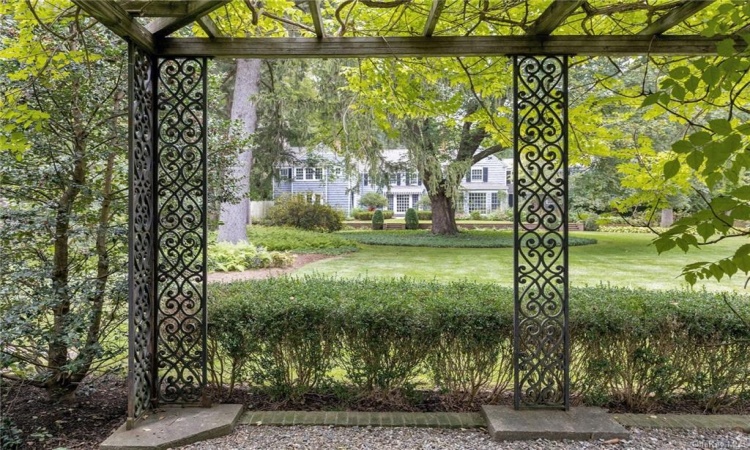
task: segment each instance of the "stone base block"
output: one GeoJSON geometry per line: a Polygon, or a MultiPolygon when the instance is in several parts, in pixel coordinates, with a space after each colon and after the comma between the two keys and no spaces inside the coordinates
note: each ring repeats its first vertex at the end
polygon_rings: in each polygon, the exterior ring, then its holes
{"type": "Polygon", "coordinates": [[[217,437],[223,436],[232,432],[244,409],[243,405],[221,404],[209,408],[187,407],[165,407],[152,412],[134,428],[127,431],[124,424],[99,446],[101,450],[144,450],[173,448],[217,437]]]}
{"type": "Polygon", "coordinates": [[[560,440],[569,440],[628,439],[630,435],[624,427],[615,421],[601,408],[585,407],[572,408],[568,411],[539,409],[516,410],[509,406],[482,406],[482,413],[488,423],[488,431],[493,439],[501,441],[533,440],[537,439],[560,440]]]}

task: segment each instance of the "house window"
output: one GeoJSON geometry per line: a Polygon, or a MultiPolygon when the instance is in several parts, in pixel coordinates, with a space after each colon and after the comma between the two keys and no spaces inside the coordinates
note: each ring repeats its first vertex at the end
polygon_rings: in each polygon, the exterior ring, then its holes
{"type": "Polygon", "coordinates": [[[387,197],[388,201],[388,210],[393,211],[394,209],[394,198],[393,194],[389,194],[387,197]]]}
{"type": "Polygon", "coordinates": [[[392,185],[396,185],[398,180],[398,174],[394,173],[393,173],[389,175],[389,184],[392,185]]]}
{"type": "Polygon", "coordinates": [[[313,181],[317,180],[321,180],[323,175],[323,168],[295,168],[295,180],[313,181]]]}
{"type": "Polygon", "coordinates": [[[409,185],[416,186],[420,184],[420,180],[419,177],[418,172],[412,172],[406,174],[407,185],[409,185]]]}
{"type": "Polygon", "coordinates": [[[500,205],[499,200],[499,196],[497,192],[493,192],[492,194],[491,192],[491,208],[489,208],[493,211],[499,209],[500,205]]]}
{"type": "Polygon", "coordinates": [[[486,193],[482,192],[470,192],[468,195],[468,208],[469,212],[477,211],[484,212],[486,211],[486,193]]]}
{"type": "Polygon", "coordinates": [[[412,194],[412,203],[411,207],[416,209],[419,201],[419,195],[417,194],[412,194]]]}
{"type": "Polygon", "coordinates": [[[506,170],[506,185],[510,185],[512,182],[512,171],[510,170],[506,170]]]}
{"type": "Polygon", "coordinates": [[[340,178],[342,175],[342,170],[340,167],[336,167],[334,170],[334,175],[336,178],[340,178]]]}
{"type": "Polygon", "coordinates": [[[396,195],[396,211],[397,213],[406,212],[406,211],[409,207],[409,203],[410,197],[409,195],[396,195]]]}
{"type": "Polygon", "coordinates": [[[368,174],[364,174],[363,177],[363,184],[364,186],[368,186],[369,180],[369,176],[368,174]]]}
{"type": "Polygon", "coordinates": [[[471,182],[482,182],[483,180],[483,172],[482,168],[474,168],[472,169],[471,170],[471,182]]]}

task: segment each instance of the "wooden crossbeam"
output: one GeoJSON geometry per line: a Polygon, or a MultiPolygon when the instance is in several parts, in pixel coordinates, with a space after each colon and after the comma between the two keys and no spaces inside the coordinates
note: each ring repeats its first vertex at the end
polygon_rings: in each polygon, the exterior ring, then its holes
{"type": "Polygon", "coordinates": [[[159,54],[172,57],[187,56],[231,57],[236,58],[296,58],[424,57],[488,56],[529,54],[542,55],[626,56],[631,55],[713,55],[717,53],[717,43],[728,38],[734,38],[738,52],[747,51],[747,44],[739,36],[718,36],[710,38],[698,36],[636,36],[632,35],[608,36],[575,35],[571,36],[547,36],[542,39],[538,36],[470,36],[394,37],[389,38],[379,37],[330,37],[324,40],[309,38],[219,38],[211,40],[196,38],[166,38],[159,41],[159,54]]]}
{"type": "Polygon", "coordinates": [[[558,26],[562,24],[567,17],[585,1],[583,0],[555,0],[537,19],[527,31],[526,35],[550,35],[558,26]]]}
{"type": "Polygon", "coordinates": [[[432,36],[436,27],[437,23],[445,5],[445,0],[433,0],[431,8],[424,30],[423,35],[427,37],[432,36]]]}
{"type": "Polygon", "coordinates": [[[322,39],[325,35],[322,19],[320,7],[319,0],[308,0],[307,2],[309,7],[313,22],[315,32],[317,39],[322,39]]]}
{"type": "Polygon", "coordinates": [[[73,0],[74,4],[118,35],[132,42],[146,51],[153,54],[156,50],[155,38],[148,30],[141,25],[122,8],[117,4],[111,1],[107,2],[99,0],[73,0]]]}
{"type": "Polygon", "coordinates": [[[213,20],[208,16],[204,16],[197,19],[197,22],[203,31],[207,34],[209,38],[215,38],[223,35],[213,20]]]}
{"type": "Polygon", "coordinates": [[[181,0],[129,0],[120,3],[123,9],[133,16],[146,17],[178,17],[189,13],[189,2],[181,0]]]}
{"type": "Polygon", "coordinates": [[[232,1],[233,0],[200,0],[192,1],[189,2],[188,12],[177,17],[161,18],[156,19],[149,23],[146,27],[154,36],[158,38],[167,36],[172,33],[206,15],[218,8],[232,1]]]}
{"type": "Polygon", "coordinates": [[[646,27],[637,33],[640,35],[659,35],[682,22],[699,11],[710,5],[715,0],[690,0],[674,8],[646,27]]]}

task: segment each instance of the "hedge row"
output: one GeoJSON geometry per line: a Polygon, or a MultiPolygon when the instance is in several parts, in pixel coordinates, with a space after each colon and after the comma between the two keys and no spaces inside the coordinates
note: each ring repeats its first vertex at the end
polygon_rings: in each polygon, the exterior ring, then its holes
{"type": "MultiPolygon", "coordinates": [[[[358,220],[364,220],[368,221],[372,220],[373,216],[375,212],[373,211],[361,211],[354,213],[354,218],[358,220]]],[[[389,219],[393,218],[393,211],[382,210],[383,218],[385,219],[389,219]]]]}
{"type": "MultiPolygon", "coordinates": [[[[315,278],[281,278],[210,286],[210,335],[215,365],[213,375],[216,382],[242,382],[269,387],[282,396],[299,396],[323,387],[334,368],[352,385],[367,394],[412,387],[421,382],[471,401],[481,389],[498,397],[512,388],[511,346],[513,306],[511,289],[490,284],[359,280],[315,278]]],[[[714,294],[703,292],[637,290],[599,287],[571,290],[570,317],[572,352],[572,390],[590,404],[623,403],[635,410],[647,410],[651,404],[668,401],[678,395],[701,401],[705,408],[714,410],[750,395],[750,352],[746,352],[750,329],[714,294]]],[[[727,299],[740,314],[750,317],[750,299],[737,295],[727,299]]]]}

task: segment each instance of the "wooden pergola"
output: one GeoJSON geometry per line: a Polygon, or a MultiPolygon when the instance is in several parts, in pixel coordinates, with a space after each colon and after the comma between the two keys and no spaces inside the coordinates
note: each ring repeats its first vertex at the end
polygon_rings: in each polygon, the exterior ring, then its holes
{"type": "Polygon", "coordinates": [[[506,56],[513,58],[515,241],[514,285],[515,289],[514,345],[515,407],[569,408],[568,260],[567,210],[568,96],[568,56],[679,55],[716,55],[718,43],[732,39],[737,51],[746,51],[746,42],[739,35],[750,30],[750,23],[727,24],[723,35],[705,36],[705,20],[726,14],[733,8],[731,0],[295,0],[270,11],[258,0],[73,0],[81,9],[130,43],[130,166],[129,327],[128,426],[132,426],[150,408],[164,403],[205,404],[206,358],[206,76],[208,58],[360,58],[506,56]]]}

